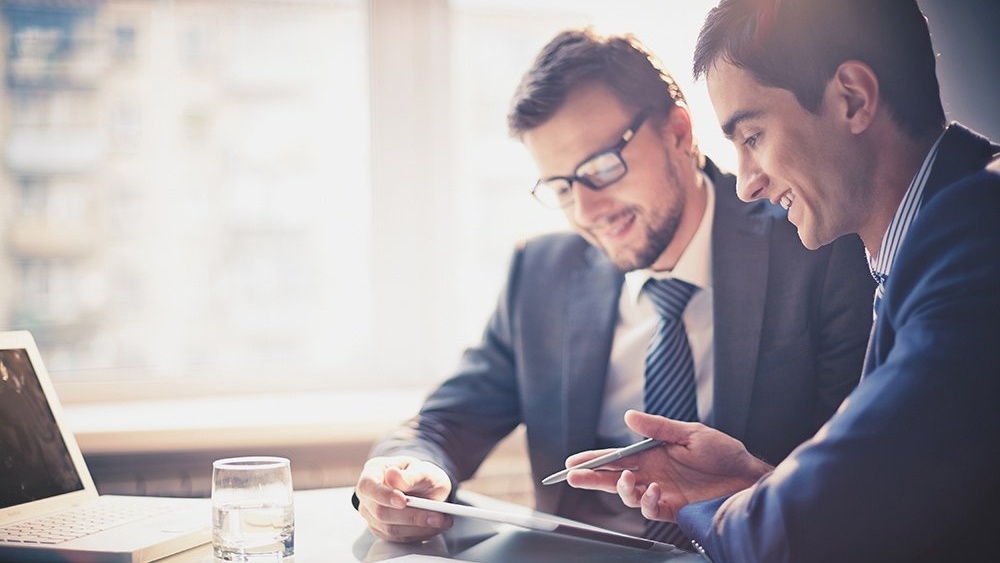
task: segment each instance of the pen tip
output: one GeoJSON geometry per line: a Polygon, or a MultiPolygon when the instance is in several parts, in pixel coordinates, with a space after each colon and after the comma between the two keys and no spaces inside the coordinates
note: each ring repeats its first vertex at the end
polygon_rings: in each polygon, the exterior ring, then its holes
{"type": "Polygon", "coordinates": [[[556,474],[551,475],[543,479],[541,482],[544,485],[549,485],[561,482],[566,480],[568,475],[568,471],[564,471],[556,474]]]}

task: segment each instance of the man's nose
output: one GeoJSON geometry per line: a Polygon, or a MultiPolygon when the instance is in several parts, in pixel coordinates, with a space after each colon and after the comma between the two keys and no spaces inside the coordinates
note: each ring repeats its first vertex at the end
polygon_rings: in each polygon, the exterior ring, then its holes
{"type": "Polygon", "coordinates": [[[595,190],[576,180],[572,185],[574,200],[572,205],[575,222],[581,225],[591,225],[599,218],[606,203],[607,199],[607,195],[598,190],[595,190]]]}
{"type": "Polygon", "coordinates": [[[765,193],[768,183],[768,178],[753,161],[754,160],[744,157],[740,157],[737,175],[737,180],[736,189],[738,197],[744,202],[748,202],[765,197],[765,193]]]}

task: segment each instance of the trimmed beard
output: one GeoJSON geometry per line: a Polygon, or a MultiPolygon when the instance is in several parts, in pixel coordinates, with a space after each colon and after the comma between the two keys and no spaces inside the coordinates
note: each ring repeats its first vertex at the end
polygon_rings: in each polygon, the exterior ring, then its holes
{"type": "Polygon", "coordinates": [[[664,215],[650,215],[652,220],[646,229],[646,244],[636,252],[631,259],[624,255],[614,256],[602,248],[616,267],[623,272],[647,268],[651,267],[664,252],[675,236],[681,222],[686,202],[686,192],[680,180],[680,176],[676,166],[669,158],[666,163],[666,171],[667,177],[674,188],[676,197],[670,208],[666,209],[664,215]]]}

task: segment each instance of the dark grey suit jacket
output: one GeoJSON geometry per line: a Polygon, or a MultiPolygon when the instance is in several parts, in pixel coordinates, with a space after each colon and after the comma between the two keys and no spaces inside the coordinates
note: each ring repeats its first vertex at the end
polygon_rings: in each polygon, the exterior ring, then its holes
{"type": "MultiPolygon", "coordinates": [[[[520,424],[525,424],[538,509],[586,521],[587,514],[576,513],[583,495],[600,494],[559,485],[543,487],[538,483],[545,476],[562,468],[568,455],[598,446],[595,437],[624,277],[601,252],[574,234],[553,234],[527,241],[515,251],[505,287],[480,343],[463,354],[456,373],[430,394],[419,414],[373,447],[372,455],[412,455],[435,462],[445,469],[456,483],[471,477],[490,450],[520,424]]],[[[715,186],[716,204],[712,236],[715,334],[714,426],[744,441],[752,452],[773,463],[779,461],[820,427],[857,383],[872,319],[873,281],[867,271],[863,248],[857,237],[846,237],[816,252],[806,251],[781,209],[766,202],[745,204],[736,199],[734,176],[723,174],[709,161],[706,170],[715,186]]]]}

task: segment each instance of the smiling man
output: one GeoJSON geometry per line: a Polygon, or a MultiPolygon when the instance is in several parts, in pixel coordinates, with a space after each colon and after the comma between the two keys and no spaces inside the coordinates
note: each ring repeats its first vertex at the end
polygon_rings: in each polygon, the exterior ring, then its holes
{"type": "Polygon", "coordinates": [[[758,455],[775,464],[819,428],[856,384],[871,322],[869,298],[874,284],[865,270],[863,250],[856,237],[846,238],[816,253],[803,249],[782,210],[765,202],[746,205],[735,197],[735,180],[699,153],[682,93],[653,55],[631,36],[603,37],[587,29],[561,32],[540,53],[515,94],[509,119],[511,133],[524,142],[541,176],[531,191],[535,198],[565,216],[573,231],[534,238],[517,247],[501,298],[480,343],[465,353],[455,374],[430,395],[417,417],[376,445],[356,487],[359,510],[376,536],[395,541],[414,541],[434,535],[451,524],[446,516],[404,507],[403,493],[443,499],[455,494],[458,483],[472,476],[491,449],[520,424],[525,426],[538,509],[627,533],[689,546],[676,529],[645,520],[637,510],[623,507],[614,496],[539,483],[546,475],[562,469],[566,455],[586,448],[622,446],[637,439],[621,418],[630,407],[703,422],[742,439],[758,455]],[[659,299],[672,306],[669,319],[661,317],[659,299]]]}
{"type": "MultiPolygon", "coordinates": [[[[766,199],[788,210],[788,220],[796,226],[802,242],[808,249],[817,249],[845,234],[858,233],[869,249],[877,250],[882,236],[915,170],[943,130],[943,115],[938,109],[931,124],[917,123],[921,133],[896,137],[871,122],[875,116],[868,113],[869,109],[850,107],[861,102],[851,90],[857,88],[878,89],[872,70],[848,65],[839,70],[837,76],[844,91],[838,108],[828,102],[812,111],[802,106],[792,91],[763,85],[748,71],[727,62],[712,66],[708,83],[710,97],[722,121],[722,132],[736,145],[740,166],[736,191],[743,201],[766,199]],[[864,128],[867,134],[848,137],[853,143],[844,142],[841,134],[864,128]],[[885,150],[901,140],[910,151],[885,150]],[[852,122],[838,120],[846,115],[851,115],[852,122]],[[873,181],[884,187],[873,190],[873,181]]],[[[885,101],[879,118],[887,120],[891,110],[885,101]]]]}
{"type": "MultiPolygon", "coordinates": [[[[927,23],[914,0],[724,0],[707,16],[695,55],[695,74],[704,75],[722,130],[737,147],[739,163],[737,192],[743,201],[766,200],[785,207],[805,247],[823,250],[853,232],[863,239],[877,286],[874,302],[876,318],[862,380],[828,424],[775,468],[750,454],[738,440],[700,424],[630,412],[625,419],[632,430],[667,443],[600,471],[576,470],[569,475],[572,486],[617,492],[626,506],[637,507],[649,518],[676,522],[718,562],[996,561],[995,535],[1000,524],[1000,350],[1000,147],[958,124],[945,125],[927,23]]],[[[573,466],[604,452],[585,452],[567,460],[573,466]]]]}

